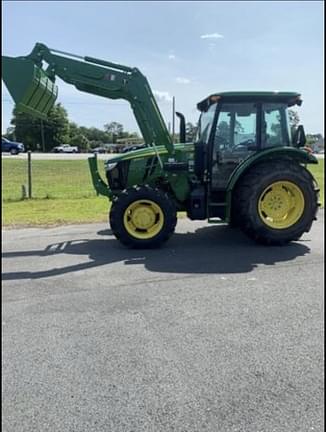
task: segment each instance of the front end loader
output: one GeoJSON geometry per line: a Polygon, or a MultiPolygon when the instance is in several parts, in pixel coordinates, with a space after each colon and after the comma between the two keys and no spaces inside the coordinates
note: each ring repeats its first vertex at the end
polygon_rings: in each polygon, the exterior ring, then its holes
{"type": "Polygon", "coordinates": [[[213,223],[228,223],[241,229],[251,238],[260,243],[281,245],[300,238],[304,232],[309,231],[316,217],[318,208],[318,184],[306,168],[307,164],[315,164],[319,162],[306,148],[303,126],[299,126],[294,134],[290,129],[289,108],[302,103],[300,94],[293,92],[224,92],[212,94],[197,104],[200,113],[196,142],[185,142],[184,117],[178,112],[180,120],[180,143],[173,143],[147,80],[138,69],[90,57],[82,57],[52,49],[38,42],[29,56],[15,58],[3,57],[2,77],[19,110],[44,118],[55,102],[57,94],[55,80],[57,76],[81,91],[112,99],[124,99],[129,102],[147,147],[116,156],[105,163],[106,179],[99,176],[96,157],[89,159],[90,172],[94,187],[99,194],[107,197],[112,203],[110,211],[110,225],[115,237],[128,247],[145,248],[161,246],[173,233],[177,222],[177,211],[184,211],[190,220],[207,220],[213,223]]]}

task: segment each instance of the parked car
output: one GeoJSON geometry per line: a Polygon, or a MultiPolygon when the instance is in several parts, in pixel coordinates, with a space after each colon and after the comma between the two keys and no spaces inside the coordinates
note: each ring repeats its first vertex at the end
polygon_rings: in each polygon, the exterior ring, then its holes
{"type": "Polygon", "coordinates": [[[106,148],[102,147],[97,147],[95,148],[90,150],[91,153],[105,153],[107,152],[106,148]]]}
{"type": "Polygon", "coordinates": [[[145,145],[147,144],[142,144],[138,145],[133,145],[125,147],[122,151],[122,153],[126,153],[127,152],[136,150],[148,147],[145,145]]]}
{"type": "Polygon", "coordinates": [[[62,144],[62,145],[54,147],[52,150],[52,152],[57,153],[78,153],[79,151],[78,147],[76,146],[71,146],[68,144],[62,144]]]}
{"type": "Polygon", "coordinates": [[[2,137],[2,141],[1,150],[3,152],[9,152],[13,155],[16,155],[20,153],[25,151],[25,148],[23,143],[14,142],[2,137]]]}

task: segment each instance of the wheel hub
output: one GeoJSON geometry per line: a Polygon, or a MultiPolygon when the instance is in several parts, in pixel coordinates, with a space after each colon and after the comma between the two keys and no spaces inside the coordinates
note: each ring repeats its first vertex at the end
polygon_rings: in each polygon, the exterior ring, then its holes
{"type": "Polygon", "coordinates": [[[136,228],[143,229],[149,229],[155,222],[155,213],[151,207],[147,207],[143,206],[135,209],[131,214],[131,221],[134,225],[136,228]]]}
{"type": "Polygon", "coordinates": [[[157,235],[163,227],[164,219],[163,211],[159,205],[153,201],[149,200],[137,200],[129,205],[125,211],[124,216],[124,226],[127,232],[134,237],[140,239],[150,239],[157,235]]]}
{"type": "Polygon", "coordinates": [[[279,181],[274,183],[273,183],[264,190],[259,199],[258,206],[259,215],[265,224],[275,229],[286,229],[293,225],[299,220],[303,213],[305,203],[303,194],[300,188],[294,183],[287,181],[279,181]]]}

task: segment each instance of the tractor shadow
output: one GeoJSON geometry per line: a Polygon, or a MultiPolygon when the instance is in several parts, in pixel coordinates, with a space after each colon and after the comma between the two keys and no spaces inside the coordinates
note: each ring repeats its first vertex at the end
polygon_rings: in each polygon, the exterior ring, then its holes
{"type": "Polygon", "coordinates": [[[98,238],[90,239],[69,240],[61,243],[50,244],[44,250],[30,250],[2,253],[3,258],[36,257],[47,257],[46,262],[51,262],[52,268],[48,270],[30,271],[18,271],[2,274],[2,280],[38,279],[62,275],[85,270],[96,268],[107,273],[108,277],[111,269],[110,265],[119,262],[126,266],[126,271],[132,271],[132,267],[141,265],[150,272],[181,274],[205,274],[246,273],[250,272],[260,265],[276,266],[282,263],[287,263],[310,252],[310,248],[302,242],[294,242],[282,247],[257,245],[239,231],[226,226],[210,226],[199,227],[195,232],[181,233],[175,233],[167,243],[160,249],[127,249],[119,243],[108,229],[97,232],[98,238]],[[86,256],[89,260],[75,264],[66,264],[70,261],[76,261],[79,256],[86,256]],[[68,256],[72,256],[72,260],[68,256]]]}

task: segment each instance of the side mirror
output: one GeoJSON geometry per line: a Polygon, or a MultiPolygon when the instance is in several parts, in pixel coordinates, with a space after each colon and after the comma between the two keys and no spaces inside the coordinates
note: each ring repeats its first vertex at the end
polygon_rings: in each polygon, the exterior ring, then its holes
{"type": "Polygon", "coordinates": [[[292,142],[295,147],[304,147],[306,142],[306,138],[304,129],[303,125],[299,125],[295,132],[294,133],[292,138],[292,142]]]}

